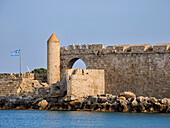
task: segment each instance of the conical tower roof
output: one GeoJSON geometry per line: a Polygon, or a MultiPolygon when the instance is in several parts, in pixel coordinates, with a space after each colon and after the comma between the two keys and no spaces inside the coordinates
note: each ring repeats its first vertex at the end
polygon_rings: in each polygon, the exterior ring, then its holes
{"type": "Polygon", "coordinates": [[[48,40],[48,42],[53,41],[60,41],[54,32],[48,40]]]}

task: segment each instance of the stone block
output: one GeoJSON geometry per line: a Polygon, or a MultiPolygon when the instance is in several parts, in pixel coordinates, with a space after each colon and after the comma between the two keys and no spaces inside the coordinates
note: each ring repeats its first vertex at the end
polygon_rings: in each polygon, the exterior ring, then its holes
{"type": "Polygon", "coordinates": [[[152,49],[152,48],[151,44],[137,44],[133,46],[132,45],[131,51],[134,52],[139,52],[140,53],[148,51],[152,49]]]}
{"type": "Polygon", "coordinates": [[[73,99],[89,96],[95,96],[106,93],[105,92],[105,87],[104,74],[104,70],[82,69],[69,69],[66,71],[67,89],[67,95],[72,97],[72,99],[75,98],[73,99]]]}
{"type": "Polygon", "coordinates": [[[115,48],[115,52],[117,53],[122,52],[126,52],[130,50],[131,45],[116,45],[115,48]]]}
{"type": "Polygon", "coordinates": [[[157,43],[159,44],[155,44],[153,47],[153,51],[156,52],[162,52],[169,51],[170,49],[170,43],[157,43]]]}

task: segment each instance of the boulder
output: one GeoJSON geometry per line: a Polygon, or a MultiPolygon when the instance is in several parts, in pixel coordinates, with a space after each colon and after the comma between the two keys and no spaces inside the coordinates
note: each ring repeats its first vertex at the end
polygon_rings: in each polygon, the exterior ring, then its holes
{"type": "Polygon", "coordinates": [[[144,104],[143,103],[139,103],[137,107],[137,111],[140,112],[144,112],[145,110],[144,104]]]}
{"type": "Polygon", "coordinates": [[[97,98],[97,102],[100,103],[105,103],[107,101],[107,97],[101,96],[97,98]]]}
{"type": "Polygon", "coordinates": [[[161,99],[161,104],[165,104],[170,105],[170,99],[166,98],[162,98],[164,99],[161,99]]]}
{"type": "Polygon", "coordinates": [[[156,103],[158,100],[154,97],[149,97],[148,101],[151,103],[156,103]]]}
{"type": "Polygon", "coordinates": [[[118,103],[115,102],[111,104],[111,110],[113,111],[117,111],[118,107],[118,103]]]}
{"type": "Polygon", "coordinates": [[[135,98],[137,96],[133,93],[131,92],[124,92],[119,94],[120,96],[124,96],[126,98],[135,98]]]}
{"type": "Polygon", "coordinates": [[[160,110],[161,106],[162,105],[158,102],[153,104],[153,108],[158,111],[160,110]]]}
{"type": "Polygon", "coordinates": [[[135,97],[131,103],[131,106],[134,107],[138,106],[138,101],[137,103],[136,99],[135,97]]]}
{"type": "Polygon", "coordinates": [[[49,87],[52,86],[46,83],[42,83],[40,84],[44,87],[49,87]]]}
{"type": "Polygon", "coordinates": [[[97,110],[99,108],[99,104],[98,103],[94,103],[92,106],[92,110],[97,110]]]}
{"type": "Polygon", "coordinates": [[[39,102],[38,105],[39,107],[43,109],[47,107],[48,103],[46,100],[43,100],[39,102]]]}
{"type": "Polygon", "coordinates": [[[122,100],[126,100],[126,97],[122,96],[120,96],[119,99],[122,100]]]}
{"type": "Polygon", "coordinates": [[[127,103],[127,101],[125,100],[120,100],[120,105],[122,109],[123,112],[128,112],[129,110],[127,103]]]}
{"type": "Polygon", "coordinates": [[[144,97],[142,96],[137,97],[136,99],[138,103],[142,103],[144,101],[144,97]]]}

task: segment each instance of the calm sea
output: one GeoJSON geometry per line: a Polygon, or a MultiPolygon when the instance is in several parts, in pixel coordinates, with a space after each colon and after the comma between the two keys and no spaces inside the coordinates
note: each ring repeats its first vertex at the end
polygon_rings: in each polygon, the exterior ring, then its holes
{"type": "Polygon", "coordinates": [[[94,112],[72,111],[47,111],[41,110],[43,111],[37,110],[0,110],[0,127],[3,128],[46,128],[67,127],[100,127],[104,128],[102,127],[125,128],[170,128],[170,114],[163,114],[133,113],[125,113],[103,112],[94,112]]]}

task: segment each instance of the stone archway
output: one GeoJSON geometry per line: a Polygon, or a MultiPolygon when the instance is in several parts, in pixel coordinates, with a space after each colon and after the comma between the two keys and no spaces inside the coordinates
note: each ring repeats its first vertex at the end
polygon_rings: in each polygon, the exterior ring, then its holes
{"type": "Polygon", "coordinates": [[[60,67],[60,75],[61,79],[65,76],[65,72],[67,69],[71,69],[76,61],[80,59],[83,61],[86,66],[86,69],[90,68],[89,67],[89,62],[88,64],[89,61],[83,56],[62,56],[61,59],[62,57],[60,67]]]}
{"type": "Polygon", "coordinates": [[[67,69],[71,69],[74,65],[74,64],[80,60],[85,66],[86,69],[86,65],[84,61],[80,58],[74,58],[70,60],[67,65],[67,69]]]}

